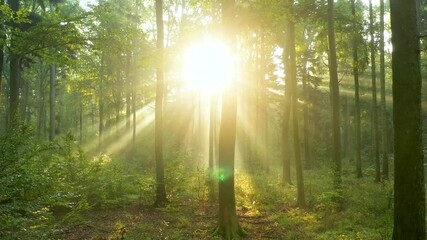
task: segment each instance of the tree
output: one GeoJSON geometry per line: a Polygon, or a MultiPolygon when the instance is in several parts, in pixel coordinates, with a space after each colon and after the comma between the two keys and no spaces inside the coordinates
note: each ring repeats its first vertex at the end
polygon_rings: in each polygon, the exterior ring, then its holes
{"type": "Polygon", "coordinates": [[[216,113],[216,109],[217,109],[215,100],[216,96],[211,96],[210,99],[210,110],[209,117],[210,115],[209,126],[209,158],[208,175],[209,195],[210,201],[215,200],[215,185],[213,175],[214,177],[214,166],[216,155],[216,123],[217,125],[216,118],[217,120],[216,113]]]}
{"type": "Polygon", "coordinates": [[[360,105],[359,82],[359,70],[358,47],[358,37],[356,17],[356,11],[355,0],[351,0],[352,21],[353,31],[352,41],[353,53],[353,70],[355,98],[355,111],[354,115],[355,115],[354,119],[355,123],[355,146],[356,168],[356,174],[358,178],[362,177],[361,151],[361,128],[360,109],[360,105]]]}
{"type": "Polygon", "coordinates": [[[380,164],[379,151],[378,125],[377,97],[376,82],[376,66],[375,57],[376,53],[375,48],[374,25],[374,16],[372,4],[372,0],[369,0],[369,12],[370,26],[369,24],[371,42],[370,40],[371,60],[371,69],[372,91],[372,122],[373,128],[372,126],[373,131],[372,135],[373,139],[373,153],[375,161],[375,181],[378,182],[381,180],[380,164]]]}
{"type": "MultiPolygon", "coordinates": [[[[19,89],[20,63],[20,57],[14,52],[14,48],[17,40],[17,36],[13,33],[12,35],[10,46],[11,51],[10,54],[10,75],[9,77],[10,85],[9,114],[9,121],[11,126],[15,125],[19,121],[18,112],[19,99],[19,95],[20,87],[19,89]]],[[[10,0],[9,4],[11,8],[16,14],[19,10],[19,0],[10,0]]],[[[14,22],[13,27],[19,27],[14,22]]]]}
{"type": "Polygon", "coordinates": [[[385,60],[384,37],[384,0],[380,0],[380,41],[379,45],[380,51],[380,77],[381,99],[381,119],[382,133],[381,131],[382,150],[383,172],[382,172],[384,179],[388,179],[389,172],[388,157],[388,141],[387,132],[388,128],[387,121],[386,96],[385,87],[386,89],[385,82],[385,60]]]}
{"type": "MultiPolygon", "coordinates": [[[[225,239],[234,239],[245,234],[238,221],[236,210],[236,204],[234,184],[234,173],[236,126],[237,103],[236,88],[237,90],[234,77],[233,75],[231,81],[225,90],[222,96],[222,107],[219,140],[219,183],[218,187],[219,193],[219,222],[218,233],[225,239]]],[[[229,48],[233,50],[235,43],[235,30],[233,25],[235,21],[234,16],[235,15],[234,8],[235,3],[234,0],[224,0],[222,3],[222,19],[224,31],[224,37],[227,41],[229,48]]]]}
{"type": "MultiPolygon", "coordinates": [[[[285,79],[285,92],[283,102],[282,127],[282,153],[283,169],[282,184],[292,184],[291,177],[291,157],[289,136],[291,109],[292,93],[290,87],[292,85],[292,81],[291,77],[289,73],[292,71],[290,63],[290,51],[291,47],[289,34],[286,34],[285,41],[285,45],[282,60],[284,65],[285,79]]],[[[288,33],[291,23],[291,19],[288,18],[286,21],[286,28],[288,33]]]]}
{"type": "Polygon", "coordinates": [[[312,137],[310,130],[309,107],[310,101],[310,92],[308,78],[309,75],[307,67],[306,67],[308,63],[307,56],[307,52],[304,57],[304,59],[303,63],[304,63],[302,76],[303,90],[304,103],[303,110],[304,138],[304,152],[305,166],[304,164],[305,169],[311,169],[313,164],[312,165],[311,148],[311,135],[312,137]]]}
{"type": "Polygon", "coordinates": [[[54,62],[50,67],[50,96],[49,100],[50,104],[50,114],[49,123],[50,121],[49,128],[49,141],[53,141],[55,137],[55,108],[56,84],[57,80],[56,71],[56,65],[54,62]]]}
{"type": "MultiPolygon", "coordinates": [[[[289,76],[291,84],[291,91],[290,91],[292,95],[291,100],[292,115],[293,131],[294,151],[295,157],[295,162],[297,181],[297,200],[298,206],[303,207],[305,206],[305,198],[303,176],[302,163],[301,154],[299,132],[298,115],[297,102],[298,104],[297,89],[296,66],[295,31],[295,24],[293,19],[288,20],[288,27],[289,55],[289,72],[286,72],[289,76]]],[[[293,13],[294,0],[289,0],[290,12],[293,13]]]]}
{"type": "Polygon", "coordinates": [[[393,240],[408,239],[426,239],[425,224],[425,199],[422,133],[421,98],[420,49],[418,26],[417,21],[417,0],[411,0],[403,1],[395,0],[391,0],[390,8],[391,10],[391,24],[393,52],[392,51],[393,107],[395,114],[393,115],[394,125],[394,145],[395,151],[394,156],[395,164],[394,175],[395,173],[394,188],[394,221],[393,240]]]}
{"type": "MultiPolygon", "coordinates": [[[[49,139],[51,141],[53,141],[55,137],[55,122],[56,110],[55,106],[56,100],[56,86],[57,78],[56,67],[57,67],[56,63],[52,63],[50,67],[50,100],[49,98],[50,106],[50,117],[49,122],[50,120],[49,139]]],[[[55,3],[54,1],[50,0],[50,9],[53,13],[54,12],[56,8],[55,3]]]]}
{"type": "Polygon", "coordinates": [[[334,173],[334,181],[338,186],[341,182],[341,150],[340,127],[340,119],[339,86],[337,68],[336,45],[335,41],[334,18],[334,0],[328,0],[328,36],[329,56],[328,61],[330,81],[329,85],[330,87],[330,98],[332,109],[332,123],[333,151],[333,159],[334,165],[333,169],[334,173]]]}
{"type": "Polygon", "coordinates": [[[99,80],[98,98],[99,112],[99,127],[98,131],[99,131],[98,141],[98,145],[99,149],[102,147],[104,128],[104,92],[104,75],[105,63],[104,58],[105,60],[105,55],[103,51],[102,51],[100,59],[99,80]]]}
{"type": "Polygon", "coordinates": [[[163,111],[163,97],[164,91],[163,74],[164,39],[163,16],[163,0],[156,0],[156,14],[157,36],[157,48],[159,56],[159,62],[157,68],[156,74],[157,78],[156,95],[155,123],[155,148],[156,170],[156,198],[155,205],[160,206],[164,205],[167,201],[166,194],[164,178],[163,147],[163,117],[162,119],[163,111]]]}
{"type": "MultiPolygon", "coordinates": [[[[2,103],[2,86],[3,76],[3,72],[4,64],[3,66],[4,58],[4,49],[6,37],[4,24],[4,20],[2,19],[1,18],[0,27],[0,106],[2,103]]],[[[4,4],[4,0],[1,0],[0,2],[0,6],[1,8],[4,4]]]]}

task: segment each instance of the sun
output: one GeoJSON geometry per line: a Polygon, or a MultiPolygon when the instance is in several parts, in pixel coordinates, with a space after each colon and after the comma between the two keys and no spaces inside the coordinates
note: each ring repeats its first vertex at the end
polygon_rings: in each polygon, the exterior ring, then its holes
{"type": "Polygon", "coordinates": [[[232,57],[229,50],[225,44],[218,39],[210,38],[206,38],[188,47],[183,51],[182,60],[183,67],[182,72],[182,77],[188,87],[203,94],[217,94],[221,92],[232,77],[233,63],[232,57]]]}

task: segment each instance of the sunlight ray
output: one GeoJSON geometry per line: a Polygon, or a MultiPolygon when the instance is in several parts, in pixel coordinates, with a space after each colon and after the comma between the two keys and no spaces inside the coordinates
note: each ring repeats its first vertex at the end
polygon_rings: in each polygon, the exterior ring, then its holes
{"type": "MultiPolygon", "coordinates": [[[[136,111],[136,131],[137,133],[142,130],[141,127],[141,123],[147,121],[146,118],[152,122],[154,117],[150,116],[154,114],[154,103],[149,103],[144,106],[136,111]]],[[[117,129],[115,124],[109,128],[116,130],[104,131],[103,142],[112,136],[117,136],[117,132],[122,133],[126,126],[126,118],[124,118],[116,125],[120,128],[117,129]]],[[[98,136],[99,132],[96,130],[96,137],[92,139],[86,143],[82,146],[85,151],[92,152],[96,151],[98,147],[99,141],[98,136]]],[[[130,142],[132,139],[132,131],[128,131],[120,138],[126,138],[130,142]]],[[[113,143],[110,143],[102,146],[102,150],[107,149],[113,143]]],[[[118,141],[117,138],[114,142],[118,141]]],[[[110,152],[112,151],[107,151],[110,152]]]]}
{"type": "Polygon", "coordinates": [[[258,136],[255,130],[256,129],[255,124],[251,118],[249,109],[251,106],[241,100],[238,109],[238,115],[237,128],[241,128],[241,134],[237,136],[236,143],[236,149],[240,149],[239,150],[238,156],[236,151],[236,157],[239,161],[239,166],[243,168],[249,164],[254,164],[249,162],[249,155],[251,155],[251,159],[255,159],[255,163],[263,163],[267,160],[263,158],[263,154],[262,154],[265,149],[263,145],[262,141],[257,141],[258,136]],[[241,144],[248,144],[248,149],[242,147],[241,144]],[[245,109],[245,112],[240,110],[245,109]],[[247,143],[243,141],[249,141],[247,143]],[[248,152],[251,148],[252,150],[248,152]]]}
{"type": "MultiPolygon", "coordinates": [[[[128,131],[117,139],[112,142],[106,146],[105,147],[105,152],[108,154],[114,154],[118,153],[131,144],[132,144],[133,133],[132,131],[128,131]]],[[[136,126],[136,135],[137,135],[154,121],[155,117],[154,110],[153,106],[148,105],[148,106],[143,107],[141,112],[140,115],[144,117],[138,119],[136,126]]]]}

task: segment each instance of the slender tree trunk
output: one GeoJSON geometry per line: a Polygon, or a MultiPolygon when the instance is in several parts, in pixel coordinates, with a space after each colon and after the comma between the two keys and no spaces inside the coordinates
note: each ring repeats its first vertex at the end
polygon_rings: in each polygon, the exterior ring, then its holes
{"type": "Polygon", "coordinates": [[[353,55],[353,75],[354,79],[355,99],[355,148],[356,168],[356,172],[357,178],[362,178],[361,150],[361,130],[360,109],[360,105],[359,82],[359,71],[358,48],[358,33],[357,29],[356,15],[355,0],[351,0],[351,7],[353,19],[353,28],[354,30],[352,39],[353,55]]]}
{"type": "Polygon", "coordinates": [[[133,145],[133,149],[135,148],[136,134],[136,96],[134,84],[134,80],[132,77],[132,89],[131,93],[132,97],[132,108],[133,122],[132,129],[133,127],[132,135],[133,133],[133,138],[132,138],[134,146],[133,145]]]}
{"type": "Polygon", "coordinates": [[[41,60],[40,64],[39,75],[39,93],[38,104],[37,123],[37,138],[40,139],[42,138],[42,132],[44,137],[44,127],[43,129],[44,115],[45,101],[44,82],[45,78],[44,71],[43,63],[41,60]]]}
{"type": "Polygon", "coordinates": [[[343,159],[350,158],[349,151],[349,124],[349,111],[348,96],[343,96],[343,133],[342,137],[343,155],[342,157],[345,158],[343,159]]]}
{"type": "MultiPolygon", "coordinates": [[[[235,147],[237,102],[235,76],[233,76],[232,81],[225,89],[222,98],[222,107],[221,122],[219,140],[219,206],[219,225],[218,230],[223,239],[235,239],[245,234],[239,223],[236,211],[236,204],[234,184],[235,147]]],[[[224,36],[228,42],[228,46],[234,51],[235,39],[234,19],[234,0],[224,0],[222,3],[222,15],[224,30],[224,36]]]]}
{"type": "Polygon", "coordinates": [[[96,110],[95,108],[96,104],[92,103],[90,107],[91,109],[91,130],[94,131],[95,125],[95,114],[96,110]]]}
{"type": "MultiPolygon", "coordinates": [[[[56,63],[53,63],[50,67],[50,100],[49,98],[50,106],[50,117],[49,140],[52,141],[55,139],[55,133],[56,128],[55,124],[56,108],[56,93],[57,73],[57,69],[56,63]]],[[[54,1],[51,1],[50,8],[51,11],[55,11],[55,6],[53,2],[54,1]]]]}
{"type": "Polygon", "coordinates": [[[256,69],[255,78],[254,90],[255,96],[255,135],[253,151],[255,162],[254,161],[255,166],[262,166],[261,151],[260,147],[261,145],[261,121],[261,117],[262,113],[261,112],[262,105],[261,103],[263,100],[261,96],[261,90],[262,90],[260,78],[261,78],[259,72],[261,71],[260,68],[260,62],[259,55],[261,51],[259,46],[256,46],[255,69],[256,69]]]}
{"type": "MultiPolygon", "coordinates": [[[[2,89],[3,74],[4,62],[4,43],[3,43],[6,39],[6,35],[4,32],[5,28],[4,27],[4,23],[3,20],[0,24],[0,30],[2,33],[0,37],[0,42],[1,40],[2,44],[0,44],[0,106],[1,108],[3,96],[2,89]]],[[[0,0],[0,6],[3,6],[4,4],[4,0],[0,0]]]]}
{"type": "Polygon", "coordinates": [[[290,91],[286,88],[284,99],[283,115],[282,124],[282,142],[283,140],[282,147],[283,169],[283,176],[282,183],[285,184],[292,184],[291,177],[291,168],[290,163],[291,155],[290,148],[289,133],[290,125],[289,127],[290,122],[291,104],[291,95],[290,91]]]}
{"type": "Polygon", "coordinates": [[[373,150],[376,168],[375,181],[378,182],[381,180],[380,162],[379,151],[378,125],[378,114],[377,105],[376,74],[375,49],[374,26],[374,17],[372,4],[372,0],[369,1],[370,25],[370,34],[371,40],[370,44],[371,50],[371,71],[372,77],[371,75],[372,81],[372,114],[373,114],[372,118],[373,132],[372,131],[373,139],[373,150]]]}
{"type": "Polygon", "coordinates": [[[264,114],[264,147],[264,156],[265,170],[267,173],[270,172],[270,168],[269,149],[268,150],[269,143],[269,119],[268,102],[266,98],[266,100],[264,114]]]}
{"type": "Polygon", "coordinates": [[[83,141],[83,100],[80,100],[79,117],[79,139],[80,145],[83,141]]]}
{"type": "Polygon", "coordinates": [[[394,172],[394,221],[393,240],[422,240],[426,239],[425,218],[425,192],[422,132],[421,95],[420,51],[419,34],[417,23],[417,0],[411,0],[402,1],[398,0],[391,0],[391,22],[393,51],[392,56],[393,84],[393,109],[395,114],[393,115],[394,125],[394,159],[395,163],[394,172]]]}
{"type": "Polygon", "coordinates": [[[114,90],[116,95],[115,100],[115,112],[116,110],[115,123],[116,135],[119,136],[120,130],[120,114],[122,99],[122,94],[123,90],[122,85],[123,80],[121,77],[121,73],[120,69],[116,69],[116,89],[114,90]]]}
{"type": "MultiPolygon", "coordinates": [[[[291,162],[290,143],[289,138],[291,106],[291,100],[292,95],[291,88],[291,84],[292,79],[288,73],[292,71],[290,64],[289,57],[289,53],[291,48],[291,44],[289,34],[287,34],[285,38],[285,47],[282,60],[284,65],[285,77],[285,90],[283,107],[282,124],[282,157],[283,165],[282,184],[292,184],[291,177],[291,168],[290,164],[291,162]]],[[[288,32],[292,24],[290,18],[286,22],[286,28],[288,32]]]]}
{"type": "Polygon", "coordinates": [[[28,125],[31,123],[31,115],[29,103],[30,97],[30,87],[28,82],[24,84],[22,81],[23,85],[22,88],[24,92],[24,103],[22,107],[22,116],[25,117],[25,122],[23,118],[23,122],[28,125]]]}
{"type": "MultiPolygon", "coordinates": [[[[5,112],[4,116],[5,126],[7,129],[10,125],[9,121],[10,115],[10,106],[8,101],[6,105],[6,103],[4,104],[5,108],[5,112]]],[[[5,95],[10,96],[10,80],[7,85],[6,83],[5,94],[5,95]]]]}
{"type": "Polygon", "coordinates": [[[52,141],[55,139],[55,120],[56,106],[55,108],[56,103],[55,99],[56,95],[56,83],[57,79],[56,70],[56,64],[52,64],[50,67],[50,96],[49,101],[50,105],[50,115],[49,136],[49,140],[52,141]]]}
{"type": "Polygon", "coordinates": [[[9,118],[9,122],[10,126],[16,125],[19,121],[18,111],[19,99],[19,61],[20,63],[19,57],[12,53],[11,52],[10,61],[10,96],[9,111],[10,115],[9,118]]]}
{"type": "Polygon", "coordinates": [[[265,51],[261,45],[261,51],[260,72],[261,72],[259,81],[260,81],[261,112],[262,116],[261,114],[262,128],[260,124],[260,130],[262,130],[260,133],[260,139],[264,139],[259,146],[262,146],[261,155],[261,160],[264,167],[263,167],[266,172],[269,172],[269,168],[268,149],[269,144],[268,140],[269,136],[268,131],[268,112],[269,105],[267,96],[266,92],[267,88],[266,78],[265,80],[267,57],[265,51]]]}
{"type": "Polygon", "coordinates": [[[302,162],[300,145],[299,128],[298,117],[297,104],[297,98],[295,93],[292,101],[293,131],[294,146],[295,158],[296,175],[297,179],[297,203],[299,207],[305,207],[305,195],[304,184],[303,175],[302,162]]]}
{"type": "Polygon", "coordinates": [[[161,206],[165,205],[167,201],[164,177],[163,140],[163,102],[164,86],[163,79],[164,75],[163,70],[164,61],[163,57],[164,41],[163,13],[163,0],[156,0],[156,14],[157,36],[157,47],[160,61],[157,70],[156,102],[155,117],[155,147],[156,169],[156,197],[155,206],[161,206]]]}
{"type": "MultiPolygon", "coordinates": [[[[18,111],[19,99],[19,86],[20,58],[13,52],[13,48],[17,40],[16,35],[12,33],[10,47],[12,50],[10,54],[10,82],[9,86],[10,86],[9,92],[10,96],[9,101],[9,126],[14,127],[19,121],[18,111]]],[[[19,11],[19,0],[10,0],[9,3],[11,10],[15,12],[19,11]]]]}
{"type": "Polygon", "coordinates": [[[334,165],[333,169],[334,173],[334,182],[338,188],[341,183],[341,151],[340,128],[340,114],[339,91],[339,86],[337,68],[335,35],[334,24],[334,0],[328,0],[328,32],[329,54],[329,64],[330,86],[331,101],[332,111],[332,121],[333,143],[333,159],[334,165]]]}
{"type": "Polygon", "coordinates": [[[307,66],[307,56],[305,56],[304,59],[304,71],[302,80],[303,82],[303,86],[304,102],[303,109],[304,137],[304,146],[305,168],[308,169],[312,169],[311,148],[311,144],[310,139],[311,141],[310,130],[309,109],[310,98],[309,89],[308,82],[307,84],[308,78],[308,72],[305,66],[307,66]]]}
{"type": "Polygon", "coordinates": [[[382,150],[383,172],[383,178],[388,179],[389,172],[388,147],[387,128],[388,130],[387,121],[386,95],[385,86],[385,60],[384,37],[384,0],[380,0],[380,58],[380,74],[381,96],[381,115],[382,129],[381,133],[382,139],[382,150]]]}
{"type": "Polygon", "coordinates": [[[132,86],[131,81],[132,83],[130,70],[131,58],[131,53],[127,51],[126,58],[125,76],[126,82],[125,90],[126,98],[126,131],[127,133],[130,129],[130,125],[131,107],[131,90],[132,86]]]}
{"type": "Polygon", "coordinates": [[[214,188],[215,181],[214,174],[215,150],[216,140],[215,136],[216,114],[216,105],[215,101],[214,96],[211,96],[210,101],[210,116],[209,137],[209,162],[208,175],[209,197],[212,202],[216,199],[215,194],[215,186],[214,188]]]}
{"type": "Polygon", "coordinates": [[[103,91],[104,69],[104,52],[102,52],[101,59],[100,73],[99,82],[99,94],[98,98],[99,112],[99,133],[98,146],[101,151],[103,139],[104,125],[104,110],[103,91]]]}
{"type": "MultiPolygon", "coordinates": [[[[291,96],[292,94],[291,103],[292,112],[293,134],[295,162],[297,182],[297,203],[299,207],[305,207],[305,198],[303,176],[302,164],[299,133],[298,112],[297,105],[298,101],[297,92],[296,63],[295,34],[295,22],[291,19],[288,26],[289,48],[289,67],[290,71],[288,72],[291,84],[291,96]]],[[[289,0],[290,11],[293,15],[293,8],[294,0],[289,0]]]]}

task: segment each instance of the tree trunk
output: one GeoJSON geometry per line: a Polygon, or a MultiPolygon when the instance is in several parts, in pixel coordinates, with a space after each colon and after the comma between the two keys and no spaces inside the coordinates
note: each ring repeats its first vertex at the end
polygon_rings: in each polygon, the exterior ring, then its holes
{"type": "MultiPolygon", "coordinates": [[[[231,81],[224,91],[222,98],[222,109],[219,142],[219,197],[219,222],[218,233],[225,239],[235,239],[245,234],[243,230],[239,224],[236,211],[236,205],[234,183],[235,148],[236,134],[236,124],[237,102],[235,76],[232,76],[231,81]]],[[[222,3],[222,15],[224,30],[224,37],[232,50],[234,50],[235,42],[234,21],[234,0],[224,0],[222,3]]]]}
{"type": "Polygon", "coordinates": [[[373,14],[372,1],[369,1],[370,25],[370,34],[371,40],[370,44],[371,52],[371,68],[372,90],[372,121],[373,129],[372,127],[373,133],[372,131],[373,139],[373,150],[375,162],[375,167],[376,171],[375,177],[375,181],[378,182],[381,180],[380,164],[379,151],[378,125],[378,112],[377,108],[376,79],[375,45],[374,32],[374,18],[373,14]]]}
{"type": "MultiPolygon", "coordinates": [[[[291,44],[289,34],[286,34],[285,39],[285,46],[282,59],[284,65],[285,77],[285,90],[283,106],[282,125],[282,155],[283,167],[282,184],[292,184],[291,177],[291,167],[290,165],[291,161],[290,144],[289,137],[290,121],[292,93],[291,92],[291,84],[292,79],[288,73],[292,71],[290,65],[289,57],[290,57],[289,53],[291,48],[291,44]]],[[[286,28],[288,32],[292,23],[289,18],[286,22],[286,28]]]]}
{"type": "Polygon", "coordinates": [[[296,175],[297,179],[297,205],[300,207],[305,207],[305,195],[304,184],[303,175],[302,162],[300,145],[299,128],[298,119],[297,102],[297,98],[295,92],[292,101],[293,131],[294,146],[295,158],[296,175]]]}
{"type": "MultiPolygon", "coordinates": [[[[297,182],[297,203],[299,207],[305,207],[305,198],[303,176],[302,164],[299,133],[298,112],[297,105],[298,101],[297,92],[296,63],[295,35],[295,24],[293,19],[289,20],[288,30],[289,52],[289,72],[286,73],[289,75],[291,86],[290,84],[291,90],[290,92],[292,96],[291,100],[293,131],[294,151],[297,182]]],[[[294,0],[289,0],[290,11],[293,15],[293,8],[294,0]]]]}
{"type": "Polygon", "coordinates": [[[13,53],[11,53],[10,60],[10,90],[9,117],[9,122],[10,126],[16,125],[18,123],[19,119],[18,115],[19,95],[19,63],[20,61],[18,56],[17,56],[13,53]]]}
{"type": "MultiPolygon", "coordinates": [[[[56,63],[53,63],[50,67],[50,100],[49,98],[50,106],[50,115],[49,136],[49,140],[52,141],[55,139],[56,128],[55,124],[56,108],[56,92],[57,74],[56,63]]],[[[52,0],[50,3],[50,9],[51,11],[55,11],[55,6],[52,0]]]]}
{"type": "Polygon", "coordinates": [[[215,151],[216,140],[215,136],[216,114],[216,105],[215,101],[214,96],[211,96],[210,101],[210,116],[209,137],[209,160],[208,177],[209,197],[212,202],[216,199],[215,194],[215,188],[214,186],[215,182],[214,173],[215,151]]]}
{"type": "Polygon", "coordinates": [[[163,0],[156,0],[156,14],[157,36],[157,47],[160,61],[159,61],[156,74],[157,76],[156,97],[155,120],[155,148],[156,170],[156,197],[155,206],[164,206],[167,202],[165,186],[164,177],[163,140],[163,101],[164,89],[163,76],[164,78],[163,67],[164,63],[163,62],[164,37],[163,18],[163,0]]]}
{"type": "Polygon", "coordinates": [[[79,141],[81,145],[83,141],[83,101],[81,98],[80,102],[79,115],[79,141]]]}
{"type": "Polygon", "coordinates": [[[355,99],[355,115],[354,119],[355,123],[355,148],[356,172],[357,178],[362,178],[361,150],[361,130],[360,109],[360,105],[359,82],[359,71],[358,48],[358,35],[356,19],[355,0],[351,0],[351,5],[353,20],[353,30],[354,28],[352,44],[353,50],[353,75],[354,79],[355,99]]]}
{"type": "Polygon", "coordinates": [[[338,188],[341,183],[341,151],[340,128],[340,114],[339,91],[339,86],[337,69],[336,50],[335,36],[334,23],[334,0],[328,0],[328,32],[329,54],[329,61],[330,89],[332,112],[332,121],[333,143],[333,154],[334,169],[333,167],[334,175],[334,182],[338,188]]]}
{"type": "Polygon", "coordinates": [[[104,52],[102,52],[101,59],[100,73],[99,82],[99,94],[98,98],[99,108],[99,134],[98,145],[100,151],[102,147],[103,136],[104,128],[104,109],[103,94],[103,90],[104,70],[104,52]]]}
{"type": "Polygon", "coordinates": [[[342,157],[345,159],[350,158],[349,151],[349,124],[349,111],[348,96],[343,96],[343,125],[342,142],[343,152],[342,157]]]}
{"type": "Polygon", "coordinates": [[[56,64],[52,64],[50,67],[50,96],[49,100],[50,106],[50,114],[49,137],[49,141],[53,141],[55,137],[55,116],[56,110],[55,106],[56,86],[57,77],[56,72],[56,64]]]}
{"type": "Polygon", "coordinates": [[[254,159],[255,161],[252,163],[256,166],[256,170],[262,164],[261,153],[261,138],[262,134],[261,127],[261,118],[262,102],[263,100],[261,96],[261,92],[262,88],[260,78],[260,63],[259,54],[261,54],[259,43],[257,43],[255,49],[255,68],[256,70],[254,79],[255,81],[254,85],[255,101],[255,131],[254,129],[255,134],[253,151],[254,159]]]}
{"type": "Polygon", "coordinates": [[[268,106],[269,108],[268,98],[266,93],[267,89],[266,78],[265,80],[266,69],[267,57],[264,48],[261,46],[260,76],[260,83],[259,87],[261,88],[260,91],[261,103],[260,101],[261,107],[260,111],[261,115],[260,120],[262,124],[260,124],[260,138],[258,138],[263,140],[259,146],[262,146],[261,154],[261,158],[263,169],[267,172],[269,172],[268,145],[269,147],[268,137],[269,139],[268,128],[268,106]]]}
{"type": "Polygon", "coordinates": [[[134,80],[132,77],[132,89],[131,93],[132,99],[132,118],[133,123],[132,128],[133,129],[132,133],[133,137],[132,136],[133,145],[134,143],[133,149],[135,149],[136,133],[136,96],[134,84],[134,80]]]}
{"type": "Polygon", "coordinates": [[[126,90],[125,88],[126,94],[126,131],[128,132],[130,129],[130,124],[131,106],[131,94],[132,82],[131,78],[130,69],[131,57],[130,52],[128,52],[126,58],[126,90]]]}
{"type": "Polygon", "coordinates": [[[30,87],[28,82],[26,83],[23,82],[21,77],[21,88],[24,93],[23,96],[23,103],[21,107],[22,107],[22,112],[21,116],[23,117],[23,122],[27,125],[29,125],[31,122],[31,113],[29,104],[30,96],[30,87]]]}
{"type": "MultiPolygon", "coordinates": [[[[15,44],[15,41],[17,41],[16,37],[12,32],[10,47],[12,50],[10,54],[10,84],[9,95],[10,93],[9,104],[9,123],[10,127],[14,127],[19,121],[18,111],[19,99],[19,86],[20,58],[13,52],[13,48],[15,44]]],[[[19,0],[10,0],[9,4],[12,10],[15,12],[19,11],[19,0]]],[[[12,23],[15,25],[17,23],[12,23]]]]}
{"type": "Polygon", "coordinates": [[[39,95],[38,102],[37,121],[37,138],[40,139],[42,138],[42,133],[45,134],[44,131],[43,125],[45,120],[44,119],[45,98],[44,85],[45,78],[44,71],[43,62],[40,62],[39,77],[39,95]]]}
{"type": "Polygon", "coordinates": [[[311,169],[312,167],[311,150],[311,144],[310,139],[311,141],[310,130],[309,109],[310,98],[309,89],[309,84],[307,83],[308,79],[308,71],[305,66],[307,66],[308,61],[307,60],[307,56],[305,56],[304,59],[304,71],[302,80],[303,82],[303,86],[304,102],[303,109],[304,137],[304,149],[305,169],[311,169]]]}
{"type": "Polygon", "coordinates": [[[382,147],[383,172],[383,178],[388,179],[389,172],[388,157],[388,147],[387,128],[388,130],[387,121],[387,110],[386,106],[385,75],[385,60],[384,37],[384,0],[380,0],[380,58],[380,76],[381,98],[381,121],[382,129],[381,133],[382,147]]]}
{"type": "Polygon", "coordinates": [[[292,184],[291,177],[291,168],[290,163],[291,155],[290,148],[289,133],[290,125],[289,127],[290,122],[291,104],[291,94],[287,87],[285,92],[284,101],[282,125],[282,142],[283,140],[282,147],[283,169],[282,183],[285,184],[292,184]]]}
{"type": "Polygon", "coordinates": [[[411,0],[403,1],[395,0],[391,0],[391,22],[393,51],[392,56],[393,84],[393,107],[395,114],[393,115],[394,125],[394,155],[395,167],[394,173],[395,177],[394,188],[394,222],[393,239],[422,240],[426,239],[425,224],[425,199],[422,130],[421,99],[420,49],[419,38],[419,34],[417,24],[417,0],[411,0]]]}
{"type": "Polygon", "coordinates": [[[123,89],[122,88],[123,79],[121,77],[121,71],[120,69],[116,69],[116,89],[114,90],[115,92],[115,109],[116,113],[115,120],[115,124],[116,136],[119,136],[120,130],[120,114],[122,98],[122,93],[123,89]]]}
{"type": "MultiPolygon", "coordinates": [[[[3,43],[6,39],[6,35],[3,31],[5,30],[4,26],[4,22],[2,20],[0,27],[0,31],[3,32],[1,36],[0,37],[0,42],[1,40],[2,44],[0,44],[0,107],[2,104],[2,98],[3,100],[2,94],[2,83],[3,79],[4,57],[4,45],[3,43]]],[[[0,6],[3,6],[4,4],[4,0],[0,0],[0,6]]]]}

